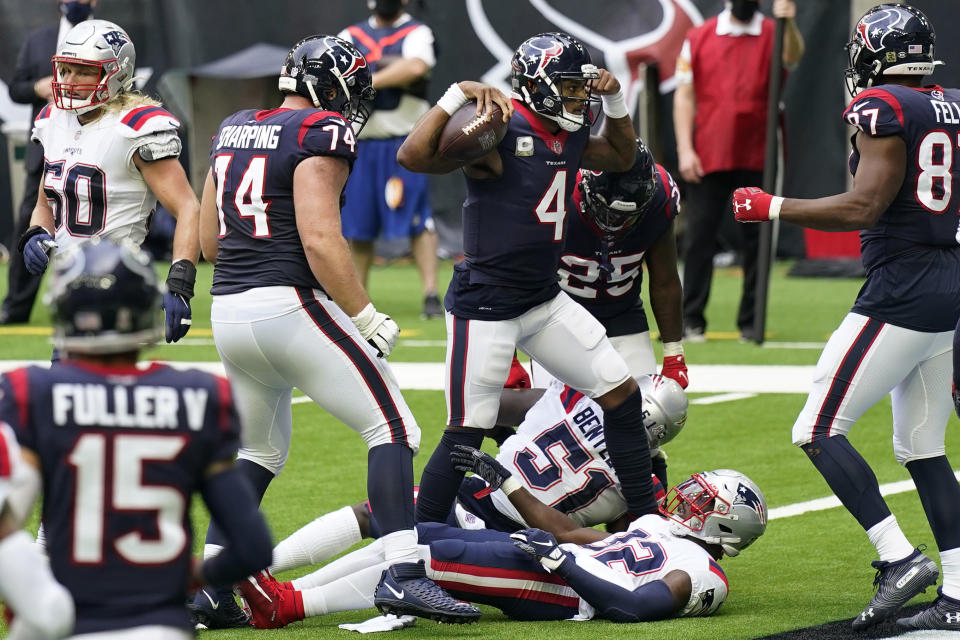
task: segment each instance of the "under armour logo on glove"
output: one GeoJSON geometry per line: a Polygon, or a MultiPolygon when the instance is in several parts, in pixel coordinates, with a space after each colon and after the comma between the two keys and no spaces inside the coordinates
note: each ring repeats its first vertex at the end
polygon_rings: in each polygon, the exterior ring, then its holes
{"type": "Polygon", "coordinates": [[[732,204],[736,220],[740,222],[761,222],[778,218],[783,201],[783,197],[773,196],[756,187],[739,188],[734,191],[732,204]]]}

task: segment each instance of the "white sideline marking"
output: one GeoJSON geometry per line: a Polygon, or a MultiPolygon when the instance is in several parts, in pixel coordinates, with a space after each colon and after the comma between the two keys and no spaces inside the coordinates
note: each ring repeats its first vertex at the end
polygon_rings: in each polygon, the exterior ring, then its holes
{"type": "Polygon", "coordinates": [[[432,347],[446,347],[447,343],[446,340],[425,340],[403,339],[398,342],[400,346],[417,348],[432,347]]]}
{"type": "Polygon", "coordinates": [[[689,404],[708,405],[722,403],[755,397],[757,393],[727,393],[716,395],[703,397],[691,400],[689,404]]]}
{"type": "MultiPolygon", "coordinates": [[[[769,520],[794,516],[815,511],[819,511],[841,506],[839,499],[834,496],[831,496],[770,509],[769,520]]],[[[915,486],[912,480],[904,480],[899,482],[888,483],[880,486],[881,494],[885,496],[897,494],[915,490],[915,486]]],[[[956,471],[955,475],[960,481],[960,471],[956,471]]]]}

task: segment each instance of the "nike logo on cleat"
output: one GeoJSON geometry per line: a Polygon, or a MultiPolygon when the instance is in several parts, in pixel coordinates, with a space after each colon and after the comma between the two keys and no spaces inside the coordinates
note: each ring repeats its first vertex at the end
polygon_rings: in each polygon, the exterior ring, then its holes
{"type": "Polygon", "coordinates": [[[385,584],[388,589],[396,598],[400,599],[404,599],[404,592],[402,589],[399,591],[395,590],[389,583],[385,584]]]}
{"type": "Polygon", "coordinates": [[[212,609],[217,610],[219,606],[219,600],[215,601],[207,592],[205,589],[202,589],[201,592],[207,598],[210,603],[212,609]]]}
{"type": "Polygon", "coordinates": [[[899,589],[903,588],[919,571],[919,567],[913,567],[901,578],[895,583],[895,587],[899,589]]]}

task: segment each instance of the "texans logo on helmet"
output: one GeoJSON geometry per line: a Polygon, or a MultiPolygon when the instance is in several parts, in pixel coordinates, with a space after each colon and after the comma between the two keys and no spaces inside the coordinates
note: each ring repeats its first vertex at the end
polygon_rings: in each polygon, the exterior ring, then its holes
{"type": "Polygon", "coordinates": [[[734,504],[744,504],[754,509],[759,515],[761,522],[766,523],[766,516],[762,501],[750,487],[741,483],[738,487],[737,494],[734,504]]]}
{"type": "MultiPolygon", "coordinates": [[[[548,44],[542,47],[539,41],[531,44],[533,47],[539,49],[543,52],[539,59],[539,65],[531,72],[528,68],[524,73],[531,78],[536,77],[544,70],[545,70],[551,61],[559,57],[563,51],[562,45],[554,40],[548,40],[548,44]]],[[[527,62],[535,62],[538,58],[531,56],[524,61],[527,62]]]]}
{"type": "Polygon", "coordinates": [[[348,78],[358,69],[367,67],[367,62],[363,56],[354,56],[351,52],[345,51],[339,43],[329,38],[325,41],[331,49],[328,55],[335,57],[337,62],[336,67],[341,68],[349,63],[349,67],[345,71],[341,71],[341,75],[344,79],[348,78]]]}
{"type": "Polygon", "coordinates": [[[884,48],[883,41],[886,36],[900,25],[903,17],[899,12],[889,9],[885,9],[863,18],[857,26],[857,31],[864,45],[872,52],[878,52],[884,48]]]}

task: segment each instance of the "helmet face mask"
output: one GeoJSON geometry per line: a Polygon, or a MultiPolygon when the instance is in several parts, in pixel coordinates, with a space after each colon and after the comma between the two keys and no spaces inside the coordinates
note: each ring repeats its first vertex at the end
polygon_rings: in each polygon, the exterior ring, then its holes
{"type": "Polygon", "coordinates": [[[310,101],[314,107],[339,113],[351,124],[355,134],[359,134],[370,115],[372,101],[376,93],[372,86],[372,76],[363,54],[351,43],[335,36],[318,35],[306,38],[295,44],[287,55],[281,70],[278,85],[281,92],[300,95],[310,101]]]}
{"type": "Polygon", "coordinates": [[[148,255],[131,243],[118,244],[97,237],[56,256],[53,261],[53,270],[46,302],[50,307],[54,326],[54,344],[57,349],[68,353],[105,354],[133,352],[158,341],[162,335],[161,291],[148,255]]]}
{"type": "Polygon", "coordinates": [[[661,514],[672,521],[672,530],[676,535],[690,537],[711,545],[717,545],[727,556],[735,556],[751,544],[766,530],[767,509],[764,497],[757,485],[744,475],[733,470],[722,469],[695,474],[685,481],[669,490],[660,507],[661,514]]]}
{"type": "MultiPolygon", "coordinates": [[[[89,20],[80,23],[70,30],[53,58],[53,77],[52,88],[55,105],[60,109],[78,114],[83,114],[98,108],[131,88],[133,84],[136,55],[134,45],[124,30],[114,23],[103,20],[89,20]],[[74,74],[68,76],[69,72],[77,70],[77,66],[97,68],[96,80],[78,82],[72,81],[74,74]]],[[[82,78],[93,78],[92,74],[83,74],[82,78]]]]}
{"type": "Polygon", "coordinates": [[[647,213],[656,193],[656,163],[651,153],[644,143],[637,139],[637,155],[633,166],[629,171],[621,173],[584,171],[579,187],[583,195],[582,202],[583,211],[600,232],[613,238],[625,236],[647,213]]]}
{"type": "Polygon", "coordinates": [[[849,63],[844,76],[848,91],[853,97],[862,89],[880,84],[884,76],[925,76],[931,74],[937,65],[944,64],[934,58],[934,47],[936,38],[934,30],[926,16],[916,8],[901,4],[887,3],[872,8],[860,18],[846,47],[849,63]]]}
{"type": "Polygon", "coordinates": [[[517,49],[511,61],[511,86],[514,93],[534,112],[555,122],[562,130],[574,132],[593,123],[591,107],[596,101],[592,94],[590,81],[599,77],[599,70],[591,62],[590,56],[584,45],[568,34],[560,32],[550,32],[536,35],[526,40],[517,49]]]}

